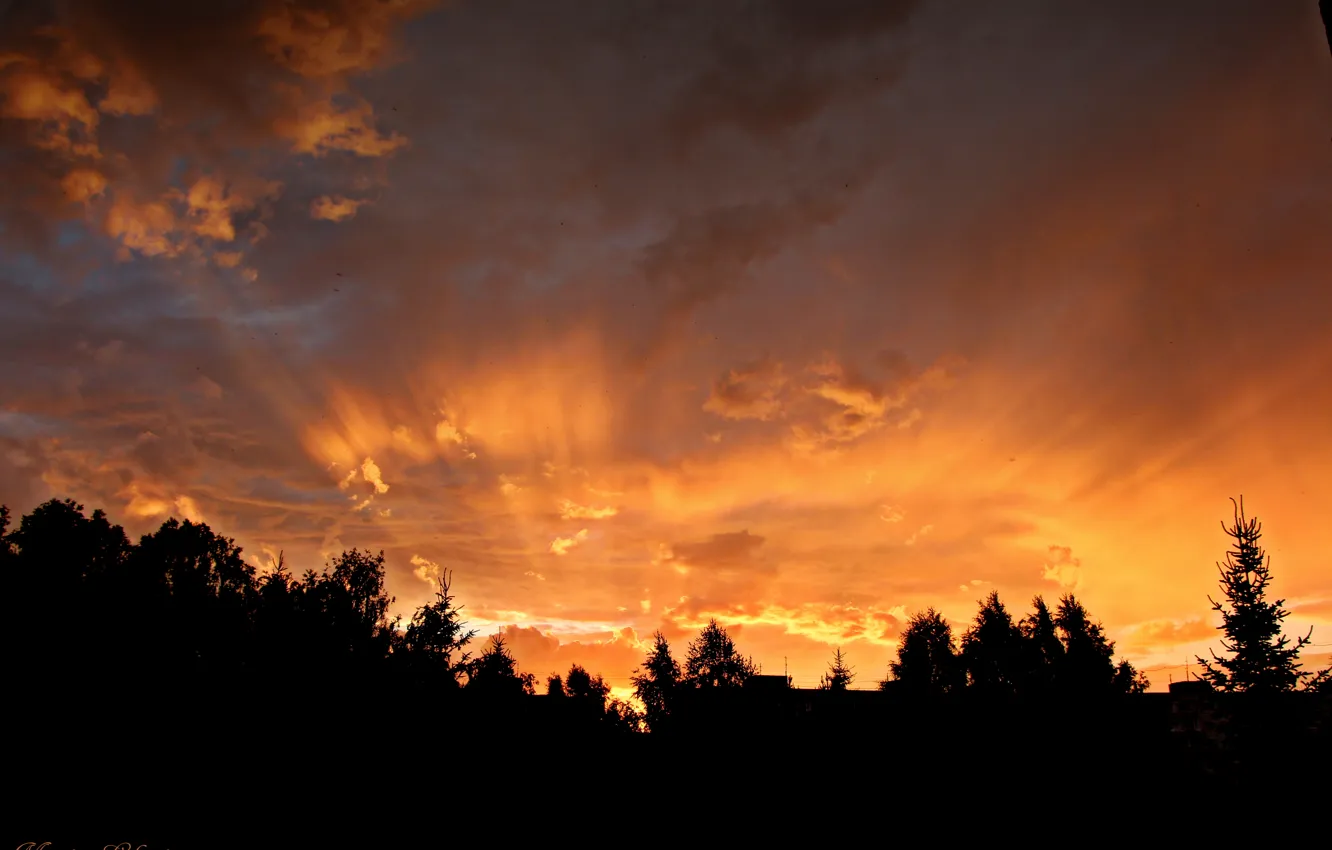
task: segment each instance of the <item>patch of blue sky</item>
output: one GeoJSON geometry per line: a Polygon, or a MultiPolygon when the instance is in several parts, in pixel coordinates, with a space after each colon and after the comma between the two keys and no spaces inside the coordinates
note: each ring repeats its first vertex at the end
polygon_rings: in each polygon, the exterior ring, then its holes
{"type": "Polygon", "coordinates": [[[31,253],[23,252],[0,260],[0,277],[30,292],[46,294],[56,291],[58,282],[55,270],[31,253]]]}
{"type": "Polygon", "coordinates": [[[64,429],[64,423],[57,419],[18,412],[5,410],[0,407],[0,436],[18,439],[23,439],[41,436],[51,436],[61,433],[64,429]]]}
{"type": "Polygon", "coordinates": [[[88,232],[86,224],[81,221],[67,221],[61,223],[58,228],[57,239],[57,244],[63,251],[73,247],[86,239],[88,232]]]}
{"type": "Polygon", "coordinates": [[[277,333],[289,335],[306,348],[319,348],[337,338],[341,323],[336,320],[335,307],[344,300],[338,293],[330,293],[315,300],[289,306],[234,310],[220,315],[222,321],[240,330],[269,334],[277,333]]]}
{"type": "Polygon", "coordinates": [[[279,480],[266,476],[259,476],[240,483],[237,489],[251,498],[275,503],[297,505],[311,505],[344,502],[346,497],[344,493],[334,487],[330,487],[307,490],[298,489],[279,480]]]}

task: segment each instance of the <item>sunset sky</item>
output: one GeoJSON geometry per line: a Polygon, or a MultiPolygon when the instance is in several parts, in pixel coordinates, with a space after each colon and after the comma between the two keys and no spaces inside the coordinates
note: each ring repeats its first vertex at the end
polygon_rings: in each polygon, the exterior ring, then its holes
{"type": "Polygon", "coordinates": [[[541,677],[579,661],[621,690],[659,628],[678,650],[712,616],[764,667],[812,687],[839,645],[867,687],[883,677],[907,614],[933,604],[961,629],[991,588],[1020,616],[1033,595],[1075,590],[1157,690],[1216,639],[1210,605],[1234,495],[1261,519],[1290,634],[1315,626],[1313,663],[1325,666],[1332,638],[1332,61],[1316,2],[731,1],[277,0],[0,2],[0,500],[20,515],[51,496],[103,508],[136,539],[170,516],[205,520],[266,571],[279,550],[299,573],[350,547],[386,551],[395,610],[409,617],[447,568],[465,615],[483,636],[504,628],[521,666],[541,677]]]}

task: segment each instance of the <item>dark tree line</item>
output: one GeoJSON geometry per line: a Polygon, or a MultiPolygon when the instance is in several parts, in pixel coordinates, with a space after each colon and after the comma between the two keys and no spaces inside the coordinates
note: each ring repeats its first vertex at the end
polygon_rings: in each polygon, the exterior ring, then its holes
{"type": "Polygon", "coordinates": [[[758,671],[752,658],[740,654],[730,633],[712,618],[696,638],[688,644],[684,667],[680,666],[673,657],[667,640],[660,632],[654,633],[654,646],[631,679],[637,697],[644,706],[644,721],[649,731],[660,733],[671,728],[683,705],[699,692],[723,692],[740,690],[758,671]]]}
{"type": "Polygon", "coordinates": [[[896,688],[919,696],[936,696],[967,691],[988,697],[1073,695],[1096,696],[1144,692],[1150,682],[1126,660],[1114,664],[1114,643],[1073,594],[1064,594],[1053,613],[1041,595],[1034,597],[1030,614],[1015,621],[995,591],[982,600],[973,621],[957,642],[950,624],[933,607],[911,616],[903,632],[895,660],[890,663],[890,677],[879,684],[882,689],[896,688]]]}
{"type": "Polygon", "coordinates": [[[435,600],[418,608],[405,625],[388,612],[394,600],[386,593],[384,554],[346,550],[323,569],[294,576],[280,558],[273,571],[260,576],[232,540],[215,533],[207,525],[170,519],[135,544],[99,510],[86,517],[80,504],[53,500],[39,506],[10,531],[8,510],[0,514],[0,567],[9,582],[6,644],[12,668],[24,682],[50,692],[65,692],[94,682],[156,686],[168,681],[177,689],[199,686],[251,686],[280,693],[363,692],[391,682],[442,696],[462,690],[492,698],[533,693],[533,676],[522,673],[498,636],[475,655],[466,649],[477,633],[467,628],[451,593],[448,573],[437,583],[435,600]]]}
{"type": "MultiPolygon", "coordinates": [[[[433,602],[420,606],[405,624],[390,615],[383,555],[349,549],[319,570],[293,575],[280,557],[274,569],[260,576],[233,542],[201,524],[171,519],[135,544],[98,509],[89,516],[75,502],[52,500],[37,507],[11,529],[9,511],[0,506],[0,572],[7,580],[5,636],[12,682],[26,692],[60,695],[67,703],[84,693],[205,689],[273,695],[317,695],[334,700],[388,692],[436,700],[464,693],[468,699],[513,702],[536,693],[535,676],[522,670],[498,634],[473,653],[476,631],[468,628],[450,590],[451,573],[440,577],[433,602]]],[[[909,618],[883,688],[909,697],[930,698],[962,693],[998,699],[1076,695],[1095,699],[1143,692],[1148,679],[1125,660],[1114,662],[1115,645],[1077,597],[1065,593],[1053,609],[1038,595],[1026,615],[1016,620],[996,593],[989,593],[958,640],[951,625],[932,607],[909,618]]],[[[669,730],[704,697],[738,693],[758,672],[753,659],[742,654],[725,628],[712,619],[688,645],[681,664],[661,632],[631,680],[642,710],[612,697],[604,678],[577,665],[546,680],[546,697],[577,722],[616,732],[669,730]]],[[[1289,643],[1282,633],[1283,601],[1266,601],[1271,566],[1258,544],[1262,527],[1237,506],[1234,526],[1222,526],[1237,544],[1219,567],[1226,603],[1213,603],[1223,619],[1225,657],[1202,660],[1205,680],[1218,690],[1276,692],[1327,687],[1329,671],[1313,675],[1298,669],[1298,655],[1311,636],[1289,643]]],[[[856,676],[838,648],[820,689],[845,692],[856,676]]]]}
{"type": "MultiPolygon", "coordinates": [[[[406,624],[389,614],[394,600],[385,590],[385,555],[352,549],[336,557],[322,570],[294,575],[280,556],[272,571],[259,575],[232,540],[199,523],[170,519],[135,544],[98,509],[89,516],[73,500],[53,500],[37,507],[12,529],[8,509],[0,506],[0,571],[9,581],[5,639],[10,668],[18,688],[68,701],[80,693],[208,690],[343,699],[403,687],[420,697],[443,700],[456,693],[495,702],[536,695],[535,675],[521,670],[501,635],[492,636],[477,653],[470,649],[478,633],[466,625],[451,590],[451,572],[439,578],[433,602],[418,607],[406,624]]],[[[565,674],[547,679],[546,694],[568,708],[568,716],[619,732],[640,731],[645,717],[627,702],[613,698],[604,679],[575,664],[565,674]]],[[[664,671],[663,679],[713,688],[738,688],[756,670],[752,659],[740,656],[726,631],[713,622],[692,645],[685,676],[676,668],[664,671]]],[[[670,696],[650,697],[644,702],[652,718],[670,696]]]]}

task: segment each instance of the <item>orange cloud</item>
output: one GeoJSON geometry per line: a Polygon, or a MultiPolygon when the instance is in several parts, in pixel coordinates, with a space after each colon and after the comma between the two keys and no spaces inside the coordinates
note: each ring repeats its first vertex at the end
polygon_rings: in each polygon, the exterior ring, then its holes
{"type": "Polygon", "coordinates": [[[629,677],[646,655],[651,644],[640,639],[632,627],[624,627],[615,631],[602,631],[571,636],[554,634],[539,627],[510,624],[499,630],[522,670],[536,674],[540,678],[553,673],[564,674],[572,664],[581,664],[588,670],[600,673],[617,692],[629,690],[629,677]]]}
{"type": "Polygon", "coordinates": [[[351,199],[340,196],[322,196],[316,199],[311,203],[310,212],[312,218],[336,222],[346,220],[355,216],[358,208],[368,202],[361,200],[351,199]]]}
{"type": "Polygon", "coordinates": [[[20,60],[6,73],[0,68],[0,117],[29,121],[37,125],[34,143],[39,147],[74,156],[100,158],[95,135],[99,122],[98,112],[89,102],[81,87],[63,81],[29,66],[28,62],[20,60]]]}
{"type": "Polygon", "coordinates": [[[98,111],[115,116],[139,116],[151,114],[160,106],[156,91],[138,71],[130,66],[122,64],[115,68],[110,76],[106,94],[98,103],[98,111]]]}
{"type": "Polygon", "coordinates": [[[715,381],[702,409],[730,419],[750,419],[767,420],[779,414],[781,409],[779,395],[786,382],[781,364],[774,360],[767,359],[733,369],[715,381]]]}
{"type": "Polygon", "coordinates": [[[881,647],[896,647],[900,624],[908,615],[902,606],[885,609],[821,603],[809,603],[791,607],[763,602],[756,604],[738,604],[720,608],[704,608],[686,613],[679,608],[667,608],[666,616],[676,628],[691,631],[701,630],[712,618],[729,627],[769,627],[779,629],[785,634],[802,637],[832,647],[858,641],[881,647]]]}
{"type": "Polygon", "coordinates": [[[436,584],[442,576],[442,572],[440,566],[436,563],[428,560],[418,555],[412,555],[410,561],[414,568],[412,574],[422,581],[432,585],[436,584]]]}
{"type": "Polygon", "coordinates": [[[140,518],[155,518],[172,516],[198,523],[206,522],[205,518],[196,501],[189,495],[165,496],[162,486],[146,482],[135,481],[130,483],[121,491],[120,496],[126,500],[125,511],[131,515],[140,518]]]}
{"type": "Polygon", "coordinates": [[[587,529],[582,529],[570,537],[557,537],[550,544],[549,551],[558,556],[566,555],[573,548],[587,539],[589,533],[587,529]]]}
{"type": "Polygon", "coordinates": [[[139,203],[127,195],[117,195],[106,215],[105,228],[108,234],[122,243],[126,250],[135,251],[144,256],[175,256],[181,251],[180,224],[176,215],[168,205],[159,201],[139,203]]]}
{"type": "Polygon", "coordinates": [[[255,186],[253,194],[247,194],[236,184],[227,182],[214,175],[204,175],[195,181],[184,195],[185,216],[193,232],[199,236],[222,242],[234,242],[237,236],[234,219],[237,214],[253,209],[259,201],[277,194],[281,186],[275,183],[264,182],[255,186]]]}
{"type": "Polygon", "coordinates": [[[1062,588],[1071,591],[1079,590],[1083,582],[1081,563],[1079,558],[1073,557],[1071,548],[1066,546],[1049,546],[1050,561],[1043,568],[1042,577],[1057,584],[1062,588]]]}
{"type": "Polygon", "coordinates": [[[1137,624],[1131,628],[1128,634],[1122,641],[1121,651],[1144,655],[1164,652],[1177,645],[1203,642],[1216,639],[1220,633],[1215,627],[1202,619],[1194,619],[1183,621],[1160,619],[1137,624]]]}
{"type": "Polygon", "coordinates": [[[600,508],[581,506],[567,499],[561,499],[559,503],[560,509],[560,518],[565,519],[603,519],[617,515],[618,509],[612,506],[600,508]]]}
{"type": "MultiPolygon", "coordinates": [[[[104,221],[105,232],[120,242],[127,258],[132,251],[148,257],[175,257],[192,248],[199,249],[198,237],[228,244],[237,240],[236,217],[251,210],[280,191],[278,184],[265,181],[248,181],[244,184],[231,183],[212,175],[204,175],[193,182],[187,191],[169,190],[157,200],[140,202],[131,193],[117,193],[104,221]]],[[[75,171],[68,178],[67,192],[85,192],[98,186],[96,174],[75,171]]],[[[234,268],[240,264],[243,254],[238,251],[223,251],[212,258],[219,267],[234,268]]]]}
{"type": "Polygon", "coordinates": [[[258,34],[265,42],[267,50],[274,59],[302,76],[320,78],[367,71],[381,64],[387,59],[391,44],[391,29],[398,23],[435,5],[436,0],[398,0],[388,3],[371,0],[353,0],[333,8],[319,9],[285,5],[262,20],[258,34]]]}
{"type": "Polygon", "coordinates": [[[108,63],[79,45],[70,33],[58,28],[47,28],[39,33],[42,38],[33,54],[10,53],[0,57],[0,116],[31,122],[36,126],[33,142],[37,147],[69,156],[99,159],[102,153],[98,145],[99,112],[114,116],[145,115],[157,108],[157,96],[150,84],[131,66],[124,62],[108,63]],[[95,108],[87,90],[90,83],[102,85],[104,93],[95,108]]]}
{"type": "Polygon", "coordinates": [[[930,534],[934,529],[933,525],[928,524],[921,527],[904,541],[904,546],[913,546],[922,538],[930,534]]]}
{"type": "Polygon", "coordinates": [[[107,179],[99,172],[93,169],[85,168],[79,168],[71,171],[62,178],[61,186],[66,196],[70,201],[78,203],[86,203],[94,198],[101,196],[105,192],[107,185],[107,179]]]}
{"type": "Polygon", "coordinates": [[[764,542],[764,538],[750,533],[747,529],[737,532],[715,534],[707,540],[693,543],[678,543],[671,546],[671,559],[679,561],[691,566],[727,567],[748,563],[755,553],[764,542]]]}
{"type": "Polygon", "coordinates": [[[289,141],[294,152],[321,157],[333,152],[346,152],[365,157],[380,157],[393,153],[407,144],[407,139],[395,133],[383,135],[374,126],[374,111],[369,102],[347,95],[341,104],[327,98],[297,102],[290,115],[284,115],[275,122],[274,129],[279,137],[289,141]]]}

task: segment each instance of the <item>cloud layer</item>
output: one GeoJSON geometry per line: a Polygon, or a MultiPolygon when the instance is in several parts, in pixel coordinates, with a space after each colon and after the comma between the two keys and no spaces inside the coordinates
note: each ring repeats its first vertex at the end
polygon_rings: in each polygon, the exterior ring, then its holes
{"type": "Polygon", "coordinates": [[[21,511],[54,494],[104,506],[137,534],[172,514],[210,521],[265,566],[276,553],[307,564],[351,545],[387,550],[399,609],[425,602],[443,568],[478,626],[507,632],[522,664],[540,674],[583,662],[620,688],[656,628],[676,642],[716,615],[769,670],[787,662],[801,684],[815,683],[834,646],[843,646],[866,681],[883,675],[901,621],[928,604],[963,622],[992,587],[1018,609],[1034,594],[1076,589],[1134,661],[1152,667],[1180,663],[1212,638],[1209,604],[1232,494],[1265,519],[1280,593],[1292,602],[1292,628],[1332,635],[1326,563],[1329,449],[1332,232],[1332,69],[1314,4],[1010,4],[982,9],[953,2],[688,4],[665,14],[648,1],[556,4],[234,0],[215,4],[28,4],[10,10],[0,43],[0,247],[0,385],[0,500],[21,511]]]}

